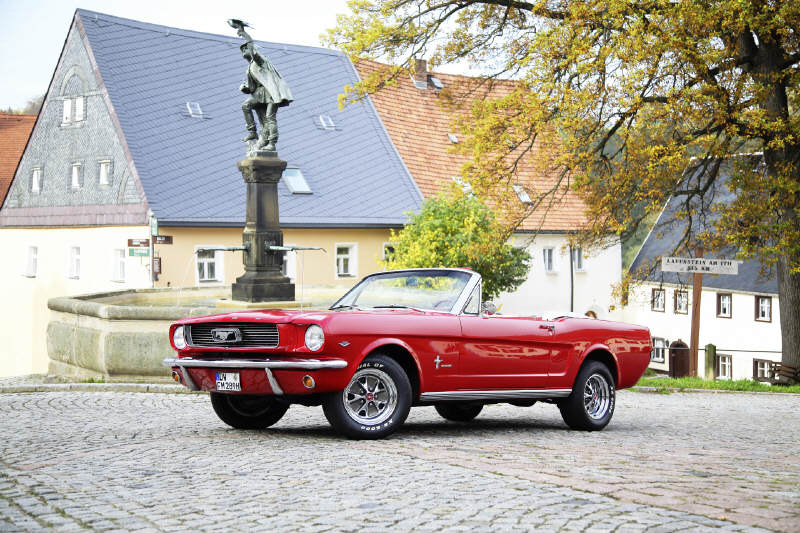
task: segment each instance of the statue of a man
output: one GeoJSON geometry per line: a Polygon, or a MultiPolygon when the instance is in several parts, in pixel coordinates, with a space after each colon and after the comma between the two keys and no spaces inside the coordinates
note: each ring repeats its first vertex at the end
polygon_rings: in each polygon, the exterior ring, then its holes
{"type": "Polygon", "coordinates": [[[269,151],[275,151],[278,138],[278,131],[276,115],[279,107],[288,106],[293,100],[293,96],[288,86],[272,63],[265,57],[259,53],[251,38],[244,29],[245,23],[237,20],[229,22],[231,26],[236,27],[240,36],[247,40],[240,48],[243,58],[249,62],[245,81],[240,85],[240,90],[249,96],[242,105],[248,134],[243,140],[247,142],[258,140],[256,149],[263,149],[269,151]],[[254,110],[261,125],[261,134],[258,136],[255,120],[253,114],[254,110]]]}

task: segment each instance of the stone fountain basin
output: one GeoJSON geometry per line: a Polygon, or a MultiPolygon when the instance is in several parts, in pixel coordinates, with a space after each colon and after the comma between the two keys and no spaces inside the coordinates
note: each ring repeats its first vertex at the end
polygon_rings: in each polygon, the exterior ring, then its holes
{"type": "MultiPolygon", "coordinates": [[[[193,288],[141,289],[52,298],[48,302],[50,317],[47,330],[47,348],[50,361],[48,373],[81,379],[96,378],[123,380],[148,378],[157,381],[169,379],[170,371],[160,363],[164,358],[174,356],[168,337],[169,324],[181,318],[206,315],[237,310],[260,308],[297,308],[301,303],[297,301],[264,302],[252,303],[231,301],[231,286],[193,288]]],[[[310,292],[307,288],[306,295],[320,303],[314,307],[309,300],[302,303],[308,309],[326,307],[343,291],[320,289],[310,292]]]]}

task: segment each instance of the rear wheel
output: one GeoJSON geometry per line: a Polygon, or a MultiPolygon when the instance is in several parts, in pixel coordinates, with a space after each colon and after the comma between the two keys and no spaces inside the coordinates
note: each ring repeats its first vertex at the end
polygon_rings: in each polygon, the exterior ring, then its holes
{"type": "Polygon", "coordinates": [[[605,365],[597,361],[587,361],[578,373],[570,396],[558,405],[564,422],[572,429],[594,431],[603,429],[610,421],[613,415],[615,404],[615,384],[610,372],[605,365]]]}
{"type": "Polygon", "coordinates": [[[358,367],[350,382],[343,391],[330,394],[323,402],[323,411],[327,419],[334,429],[349,438],[358,439],[375,439],[387,436],[395,431],[405,421],[411,406],[411,387],[409,379],[402,367],[390,357],[380,354],[373,354],[365,359],[358,367]]]}
{"type": "Polygon", "coordinates": [[[467,422],[473,420],[480,413],[483,408],[483,404],[467,403],[442,403],[434,405],[436,410],[444,419],[459,422],[467,422]]]}
{"type": "Polygon", "coordinates": [[[227,424],[237,429],[261,429],[271,426],[280,420],[288,409],[289,404],[281,401],[270,395],[236,395],[211,392],[210,396],[213,409],[220,419],[227,424]]]}

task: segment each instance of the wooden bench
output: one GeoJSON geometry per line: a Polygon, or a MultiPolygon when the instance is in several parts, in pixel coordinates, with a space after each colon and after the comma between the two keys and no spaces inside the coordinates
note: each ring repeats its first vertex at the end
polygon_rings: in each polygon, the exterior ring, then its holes
{"type": "Polygon", "coordinates": [[[771,377],[770,382],[776,384],[791,384],[795,382],[800,382],[800,370],[797,366],[776,362],[772,362],[770,368],[770,375],[771,377]]]}

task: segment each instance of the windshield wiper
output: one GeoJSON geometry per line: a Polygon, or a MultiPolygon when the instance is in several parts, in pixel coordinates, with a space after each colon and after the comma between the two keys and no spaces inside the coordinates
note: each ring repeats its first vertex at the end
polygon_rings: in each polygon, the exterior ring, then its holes
{"type": "Polygon", "coordinates": [[[342,304],[341,305],[337,305],[329,308],[329,310],[350,309],[360,310],[360,308],[354,305],[342,304]]]}
{"type": "Polygon", "coordinates": [[[409,309],[422,312],[419,308],[403,305],[391,304],[389,305],[377,305],[372,307],[376,309],[381,308],[405,309],[409,309]]]}

